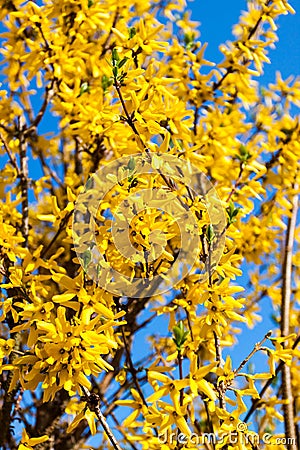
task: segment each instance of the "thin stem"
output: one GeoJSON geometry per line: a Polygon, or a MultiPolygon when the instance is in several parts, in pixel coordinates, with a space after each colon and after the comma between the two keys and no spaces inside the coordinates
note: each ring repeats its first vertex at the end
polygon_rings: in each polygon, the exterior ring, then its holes
{"type": "Polygon", "coordinates": [[[47,163],[44,156],[41,149],[40,151],[39,149],[38,154],[42,168],[42,169],[45,175],[46,175],[46,171],[62,189],[65,189],[65,187],[58,176],[51,168],[47,163]]]}
{"type": "Polygon", "coordinates": [[[65,227],[66,226],[69,219],[73,213],[73,211],[70,211],[64,218],[61,222],[59,228],[54,236],[47,246],[47,247],[44,248],[41,253],[41,258],[44,258],[47,253],[55,242],[58,237],[65,227]]]}
{"type": "Polygon", "coordinates": [[[194,342],[194,339],[193,332],[191,324],[189,311],[185,308],[186,316],[189,330],[191,337],[192,342],[194,342]]]}
{"type": "Polygon", "coordinates": [[[232,66],[230,66],[217,83],[214,83],[213,88],[214,91],[218,90],[222,84],[229,74],[233,73],[234,70],[232,66]]]}
{"type": "MultiPolygon", "coordinates": [[[[218,337],[216,332],[215,331],[213,332],[214,336],[215,345],[216,353],[216,360],[219,366],[221,366],[222,356],[221,351],[221,347],[219,337],[218,337]]],[[[224,384],[222,381],[217,387],[217,388],[219,395],[219,400],[220,408],[224,409],[226,411],[225,393],[224,384]]]]}
{"type": "Polygon", "coordinates": [[[2,142],[5,150],[13,167],[14,167],[17,173],[18,177],[22,176],[21,175],[20,170],[18,166],[17,162],[8,145],[5,139],[1,133],[0,134],[0,139],[2,142]]]}
{"type": "MultiPolygon", "coordinates": [[[[198,422],[199,421],[194,421],[195,428],[196,428],[200,436],[202,436],[202,435],[204,436],[204,437],[203,442],[203,444],[207,450],[211,450],[212,447],[211,446],[207,441],[207,439],[205,439],[205,434],[204,435],[201,430],[200,425],[198,422]]],[[[207,419],[210,425],[211,425],[211,422],[209,416],[207,404],[208,403],[204,402],[206,411],[207,413],[207,419]]],[[[215,448],[214,442],[212,439],[213,448],[215,448]]],[[[213,429],[210,428],[211,431],[209,432],[213,434],[213,429]]]]}
{"type": "Polygon", "coordinates": [[[11,352],[21,356],[24,356],[26,354],[24,352],[17,350],[13,349],[12,351],[11,349],[11,352]]]}
{"type": "Polygon", "coordinates": [[[95,413],[101,425],[115,450],[122,450],[118,443],[118,442],[108,424],[100,408],[99,403],[100,399],[98,395],[96,394],[91,394],[88,390],[88,389],[83,386],[81,386],[81,387],[84,392],[89,409],[95,413]]]}
{"type": "Polygon", "coordinates": [[[212,262],[211,260],[212,256],[212,252],[211,245],[209,242],[208,251],[208,267],[209,283],[209,287],[212,288],[212,262]]]}
{"type": "Polygon", "coordinates": [[[221,353],[220,344],[219,337],[218,337],[216,332],[215,331],[213,332],[214,336],[215,345],[216,355],[216,360],[219,366],[221,363],[222,358],[221,353]]]}
{"type": "MultiPolygon", "coordinates": [[[[183,378],[183,369],[182,364],[183,358],[182,354],[180,350],[178,350],[177,357],[178,361],[179,373],[179,379],[182,380],[183,378]]],[[[183,403],[183,389],[181,389],[180,392],[180,404],[182,407],[183,403]]]]}
{"type": "Polygon", "coordinates": [[[119,82],[118,82],[115,77],[114,85],[116,89],[117,93],[122,105],[126,118],[126,120],[128,124],[132,129],[133,131],[138,137],[141,141],[143,145],[144,148],[145,146],[141,138],[132,118],[129,114],[121,91],[119,82]]]}
{"type": "MultiPolygon", "coordinates": [[[[212,435],[214,434],[214,427],[211,419],[210,414],[208,407],[208,403],[206,402],[204,402],[205,410],[207,419],[207,423],[209,428],[209,432],[213,434],[212,435]]],[[[215,443],[213,440],[213,447],[215,450],[215,443]]]]}
{"type": "Polygon", "coordinates": [[[26,135],[36,128],[38,126],[42,119],[45,113],[51,97],[51,92],[53,88],[54,84],[54,79],[52,79],[51,84],[46,87],[45,91],[45,95],[43,103],[37,115],[33,121],[30,125],[25,131],[26,135]]]}
{"type": "Polygon", "coordinates": [[[143,141],[141,137],[139,132],[136,127],[132,117],[129,113],[126,106],[121,90],[121,85],[116,76],[114,74],[114,84],[113,84],[117,92],[119,98],[121,102],[124,113],[126,117],[126,121],[133,131],[134,133],[140,141],[142,146],[148,154],[149,150],[143,141]]]}
{"type": "MultiPolygon", "coordinates": [[[[123,326],[120,327],[123,341],[128,364],[130,373],[131,373],[134,384],[140,396],[143,403],[147,408],[149,406],[148,405],[145,398],[140,386],[137,378],[136,373],[137,372],[133,364],[130,352],[125,334],[125,331],[123,326]]],[[[119,310],[120,312],[121,308],[119,302],[119,298],[116,297],[115,300],[118,312],[119,310]]]]}
{"type": "MultiPolygon", "coordinates": [[[[126,121],[140,141],[142,146],[144,149],[146,153],[150,153],[148,148],[143,141],[138,130],[137,129],[131,115],[129,113],[126,106],[120,87],[120,84],[115,75],[114,77],[114,86],[117,92],[119,98],[121,102],[122,106],[124,112],[126,117],[126,121]]],[[[162,173],[160,169],[157,169],[158,172],[161,176],[171,191],[173,191],[177,189],[177,187],[172,180],[173,179],[168,178],[162,173]]],[[[185,210],[189,210],[189,208],[183,201],[179,196],[178,200],[185,210]]]]}
{"type": "MultiPolygon", "coordinates": [[[[293,247],[298,207],[298,193],[295,193],[292,199],[292,208],[291,215],[288,219],[282,268],[281,310],[281,336],[285,337],[289,335],[290,327],[290,314],[291,300],[292,278],[292,265],[293,247]]],[[[285,432],[288,444],[287,445],[288,450],[296,450],[296,435],[293,404],[292,400],[293,398],[291,375],[291,371],[289,366],[285,364],[282,371],[282,398],[288,402],[283,404],[283,408],[285,428],[285,432]]],[[[297,192],[298,186],[296,183],[293,187],[297,192]]]]}
{"type": "Polygon", "coordinates": [[[121,327],[121,331],[125,349],[126,354],[127,358],[127,362],[129,366],[129,370],[132,376],[133,381],[136,388],[140,396],[143,403],[147,408],[148,406],[138,380],[136,374],[136,370],[133,364],[128,346],[126,337],[125,336],[125,332],[123,327],[121,327]]]}
{"type": "Polygon", "coordinates": [[[102,49],[100,57],[103,57],[110,47],[108,45],[110,39],[113,33],[112,30],[112,28],[116,27],[117,22],[119,17],[119,8],[117,7],[116,11],[110,31],[107,36],[105,41],[102,45],[102,49]]]}
{"type": "Polygon", "coordinates": [[[20,129],[20,181],[22,197],[22,234],[24,238],[23,246],[25,247],[27,246],[29,230],[28,204],[28,158],[26,152],[26,143],[24,138],[24,134],[20,129]]]}
{"type": "Polygon", "coordinates": [[[201,109],[197,106],[196,105],[194,113],[193,130],[194,135],[197,135],[197,126],[199,114],[199,109],[201,109]]]}
{"type": "Polygon", "coordinates": [[[228,203],[240,184],[242,176],[245,166],[246,165],[242,162],[241,161],[239,173],[234,185],[231,190],[231,191],[228,196],[226,200],[227,204],[228,203]]]}
{"type": "Polygon", "coordinates": [[[118,429],[122,434],[124,439],[129,446],[134,450],[138,450],[138,449],[134,444],[134,443],[129,440],[126,434],[126,432],[123,428],[122,426],[113,412],[111,412],[110,415],[112,419],[116,425],[118,429]]]}
{"type": "MultiPolygon", "coordinates": [[[[247,423],[252,415],[259,406],[261,402],[261,400],[263,396],[272,383],[283,369],[283,368],[286,364],[282,359],[275,371],[275,373],[273,377],[267,380],[267,381],[259,393],[259,397],[253,401],[252,405],[250,409],[244,419],[244,422],[247,423]]],[[[296,348],[300,341],[300,335],[298,335],[298,336],[294,343],[292,347],[293,351],[296,348]]]]}
{"type": "Polygon", "coordinates": [[[249,354],[241,363],[237,369],[235,370],[234,371],[235,374],[238,374],[246,364],[256,352],[260,350],[265,341],[271,336],[272,332],[273,331],[269,331],[260,342],[256,343],[253,349],[249,354]]]}

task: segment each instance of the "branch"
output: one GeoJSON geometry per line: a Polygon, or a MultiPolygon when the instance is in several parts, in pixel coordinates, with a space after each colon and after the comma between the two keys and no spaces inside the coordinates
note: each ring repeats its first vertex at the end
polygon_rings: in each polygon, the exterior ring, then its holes
{"type": "MultiPolygon", "coordinates": [[[[217,388],[219,395],[219,400],[220,408],[221,408],[226,411],[225,392],[224,388],[224,384],[222,381],[217,387],[217,388]]],[[[217,360],[219,366],[221,366],[222,357],[221,353],[221,349],[219,337],[218,337],[216,332],[214,331],[213,333],[214,337],[216,353],[216,362],[217,360]]]]}
{"type": "Polygon", "coordinates": [[[143,142],[137,129],[131,116],[130,116],[125,103],[120,87],[120,85],[115,76],[114,78],[114,86],[116,89],[117,93],[122,105],[122,107],[126,117],[126,121],[131,128],[135,134],[141,141],[144,148],[145,148],[145,144],[143,142]]]}
{"type": "MultiPolygon", "coordinates": [[[[182,380],[183,380],[183,365],[182,367],[183,360],[183,356],[181,350],[178,350],[177,355],[179,370],[179,379],[182,380]]],[[[183,404],[184,396],[184,391],[182,388],[180,391],[180,406],[184,405],[183,404]]]]}
{"type": "Polygon", "coordinates": [[[233,371],[235,372],[233,373],[238,374],[246,364],[256,352],[260,350],[264,342],[272,335],[272,331],[269,331],[260,342],[256,343],[253,349],[249,354],[241,363],[238,368],[233,371]]]}
{"type": "Polygon", "coordinates": [[[42,119],[46,111],[51,96],[50,93],[52,91],[54,84],[54,79],[52,79],[51,84],[46,87],[45,91],[45,95],[43,103],[37,115],[30,125],[25,131],[26,135],[29,133],[38,126],[42,119]]]}
{"type": "MultiPolygon", "coordinates": [[[[41,149],[40,149],[37,151],[40,162],[42,166],[42,168],[44,175],[46,175],[46,171],[62,189],[65,189],[65,185],[62,182],[58,176],[47,163],[41,149]]],[[[53,194],[54,196],[54,192],[53,190],[53,194]]]]}
{"type": "Polygon", "coordinates": [[[45,257],[47,253],[55,242],[60,234],[65,228],[67,224],[70,217],[72,216],[73,212],[74,211],[69,211],[66,215],[62,220],[57,231],[47,246],[46,248],[45,246],[41,253],[41,258],[43,258],[45,257]]]}
{"type": "MultiPolygon", "coordinates": [[[[285,244],[284,253],[284,258],[282,266],[282,279],[281,302],[281,336],[285,337],[289,335],[290,325],[291,288],[292,286],[292,265],[293,247],[298,207],[298,193],[295,193],[292,199],[292,206],[291,215],[288,219],[285,244]]],[[[288,444],[287,445],[288,450],[296,450],[296,436],[294,412],[292,399],[293,398],[290,367],[286,364],[285,364],[282,371],[282,397],[289,403],[283,404],[284,419],[285,425],[285,432],[288,444]]],[[[293,189],[298,191],[298,186],[295,182],[293,189]]]]}
{"type": "Polygon", "coordinates": [[[107,51],[108,51],[110,47],[108,45],[110,39],[113,33],[112,30],[112,28],[115,28],[119,17],[119,8],[117,7],[115,15],[113,21],[112,26],[110,30],[105,41],[102,45],[102,49],[101,53],[100,58],[104,56],[107,51]]]}
{"type": "MultiPolygon", "coordinates": [[[[111,401],[106,400],[104,396],[105,395],[101,395],[99,386],[94,378],[92,378],[92,386],[93,392],[95,388],[101,400],[101,401],[105,406],[106,408],[103,413],[103,414],[106,419],[108,415],[109,415],[116,425],[118,431],[122,434],[124,439],[129,446],[134,450],[138,450],[134,443],[129,440],[127,436],[125,431],[114,413],[114,409],[118,406],[114,403],[118,400],[118,396],[117,394],[117,398],[114,394],[111,401]]],[[[120,387],[122,389],[124,385],[120,387]]],[[[127,391],[129,390],[127,385],[127,391]]],[[[145,379],[146,381],[146,376],[145,379]]],[[[118,390],[117,393],[118,394],[118,390]]]]}
{"type": "Polygon", "coordinates": [[[91,411],[95,412],[96,415],[99,421],[110,441],[112,445],[115,450],[122,450],[117,441],[106,420],[106,419],[101,411],[99,404],[100,398],[97,394],[92,393],[92,395],[84,386],[80,386],[84,392],[86,400],[88,406],[91,411]]]}
{"type": "MultiPolygon", "coordinates": [[[[278,375],[286,364],[282,359],[276,369],[275,374],[272,378],[268,379],[267,381],[259,393],[259,397],[254,400],[252,405],[245,418],[244,417],[244,422],[247,423],[252,415],[259,406],[261,402],[261,398],[262,398],[268,388],[277,377],[278,375]]],[[[300,334],[295,341],[292,347],[293,351],[297,346],[300,341],[300,334]]]]}
{"type": "Polygon", "coordinates": [[[145,398],[140,386],[136,373],[137,372],[133,364],[130,352],[125,334],[124,328],[122,326],[121,328],[122,337],[124,344],[125,350],[127,358],[127,362],[129,367],[130,374],[131,373],[134,384],[140,396],[143,403],[147,408],[149,406],[148,405],[145,398]]]}
{"type": "Polygon", "coordinates": [[[2,142],[5,150],[8,156],[13,167],[16,169],[18,177],[22,176],[21,175],[20,170],[18,166],[17,162],[8,145],[5,139],[1,133],[0,134],[0,139],[2,142]]]}
{"type": "MultiPolygon", "coordinates": [[[[12,450],[16,450],[16,446],[14,442],[13,433],[13,422],[16,416],[16,412],[20,410],[19,406],[20,396],[17,396],[20,386],[19,381],[11,391],[10,387],[13,377],[13,370],[9,370],[5,380],[2,384],[1,388],[3,389],[4,393],[2,400],[0,411],[0,448],[5,449],[9,448],[12,450]]],[[[10,337],[14,339],[14,348],[10,354],[8,359],[10,365],[14,365],[14,362],[18,355],[23,354],[22,349],[22,339],[21,332],[10,333],[10,337]]],[[[7,298],[10,298],[14,300],[26,299],[28,301],[29,297],[24,288],[20,287],[7,288],[7,298]]],[[[3,274],[9,282],[9,267],[13,264],[8,258],[6,254],[3,259],[3,274]]],[[[7,317],[8,328],[11,330],[15,324],[15,323],[10,312],[7,317]]],[[[21,324],[19,320],[17,324],[21,324]]]]}
{"type": "Polygon", "coordinates": [[[240,168],[238,176],[226,200],[226,204],[227,203],[231,200],[231,198],[236,191],[239,186],[241,182],[242,177],[245,166],[245,165],[242,161],[240,164],[240,168]]]}
{"type": "Polygon", "coordinates": [[[28,158],[26,152],[26,145],[24,133],[24,129],[21,128],[20,123],[19,127],[20,149],[20,180],[22,199],[22,234],[25,240],[23,244],[24,247],[27,247],[29,229],[28,206],[28,158]]]}
{"type": "MultiPolygon", "coordinates": [[[[150,153],[148,148],[143,141],[138,130],[137,129],[131,115],[130,115],[128,111],[120,88],[121,86],[118,80],[117,79],[116,75],[114,75],[114,86],[117,92],[119,98],[121,102],[123,110],[125,114],[126,123],[130,126],[134,133],[140,141],[146,153],[150,153]]],[[[161,169],[157,170],[167,185],[171,190],[172,191],[176,190],[177,186],[174,183],[171,178],[167,178],[161,171],[161,169]]],[[[184,209],[189,210],[189,208],[183,201],[179,196],[178,200],[183,207],[184,209]]]]}
{"type": "Polygon", "coordinates": [[[195,106],[194,114],[193,127],[193,133],[196,137],[197,133],[197,126],[199,114],[199,109],[201,109],[197,106],[195,106]]]}

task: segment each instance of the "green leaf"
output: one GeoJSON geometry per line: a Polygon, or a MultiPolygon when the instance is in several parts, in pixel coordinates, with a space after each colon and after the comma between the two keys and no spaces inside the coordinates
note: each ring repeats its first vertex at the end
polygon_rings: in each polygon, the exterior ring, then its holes
{"type": "Polygon", "coordinates": [[[178,324],[173,327],[173,334],[174,336],[173,341],[176,345],[178,351],[182,350],[181,349],[181,348],[186,340],[189,333],[189,331],[185,331],[184,328],[183,322],[181,320],[178,324]]]}
{"type": "Polygon", "coordinates": [[[189,50],[194,46],[194,41],[195,37],[194,33],[190,34],[186,33],[184,35],[184,41],[185,47],[188,51],[189,50]]]}
{"type": "Polygon", "coordinates": [[[87,92],[89,93],[90,91],[90,87],[88,83],[89,82],[83,82],[80,87],[80,94],[79,94],[80,96],[87,92]]]}
{"type": "Polygon", "coordinates": [[[103,75],[101,80],[102,84],[102,88],[105,93],[106,93],[108,89],[113,83],[113,82],[112,78],[108,77],[107,75],[103,75]]]}
{"type": "Polygon", "coordinates": [[[210,223],[207,227],[206,232],[206,237],[209,244],[211,244],[214,238],[215,238],[215,234],[213,229],[213,225],[211,224],[210,223]]]}
{"type": "Polygon", "coordinates": [[[117,66],[119,61],[120,61],[120,57],[119,56],[116,48],[115,47],[112,51],[112,61],[114,66],[117,66]]]}
{"type": "Polygon", "coordinates": [[[114,66],[116,67],[113,67],[112,72],[113,70],[113,74],[115,78],[118,76],[118,67],[114,66]]]}
{"type": "Polygon", "coordinates": [[[127,166],[130,171],[133,171],[135,168],[135,159],[132,157],[130,157],[130,159],[128,163],[128,166],[127,166]]]}
{"type": "Polygon", "coordinates": [[[86,190],[90,189],[94,187],[94,181],[92,177],[90,177],[86,183],[86,190]]]}
{"type": "Polygon", "coordinates": [[[236,221],[236,217],[239,212],[241,208],[235,208],[234,203],[231,201],[227,209],[226,210],[228,217],[228,226],[236,221]]]}
{"type": "Polygon", "coordinates": [[[239,154],[236,155],[236,156],[241,162],[245,162],[246,163],[251,157],[251,155],[246,147],[242,144],[241,144],[239,148],[239,154]]]}
{"type": "Polygon", "coordinates": [[[118,68],[120,68],[126,63],[129,58],[128,57],[124,57],[118,64],[118,68]]]}
{"type": "Polygon", "coordinates": [[[129,27],[129,39],[132,39],[136,34],[136,29],[135,27],[131,27],[130,29],[129,27]]]}
{"type": "Polygon", "coordinates": [[[90,250],[86,250],[83,255],[83,266],[85,271],[87,271],[89,264],[91,261],[92,257],[91,252],[90,250]]]}

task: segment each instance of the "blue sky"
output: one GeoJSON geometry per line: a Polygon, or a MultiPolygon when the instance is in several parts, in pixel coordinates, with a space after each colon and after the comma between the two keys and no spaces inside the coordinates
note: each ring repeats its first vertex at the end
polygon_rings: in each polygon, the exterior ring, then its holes
{"type": "MultiPolygon", "coordinates": [[[[222,55],[218,49],[219,45],[227,40],[233,39],[232,30],[233,25],[238,22],[240,11],[248,9],[246,0],[232,0],[228,1],[218,0],[196,0],[188,2],[188,7],[192,12],[191,20],[200,21],[199,27],[201,34],[200,38],[201,42],[208,42],[208,46],[206,52],[206,57],[215,62],[220,62],[222,59],[222,55]]],[[[284,78],[292,74],[297,76],[300,71],[300,3],[293,0],[289,3],[297,12],[293,15],[289,14],[284,16],[280,16],[277,22],[279,40],[276,44],[276,49],[270,51],[269,56],[271,60],[271,64],[266,64],[264,68],[264,74],[261,80],[264,85],[274,81],[276,71],[280,70],[284,78]]]]}
{"type": "MultiPolygon", "coordinates": [[[[247,3],[245,0],[231,0],[227,1],[221,0],[197,0],[188,3],[188,7],[192,12],[192,19],[201,23],[199,27],[201,34],[200,39],[202,43],[209,42],[205,55],[207,59],[217,63],[222,60],[222,55],[218,49],[219,45],[227,40],[233,39],[232,30],[233,25],[237,22],[240,15],[240,11],[246,9],[247,3]]],[[[281,16],[277,23],[279,28],[278,33],[279,39],[274,50],[270,50],[269,55],[271,61],[271,65],[265,64],[264,69],[264,74],[260,79],[261,85],[267,85],[275,81],[275,75],[276,71],[280,71],[284,79],[291,75],[298,75],[300,70],[300,4],[294,0],[290,1],[295,10],[297,8],[296,15],[281,16]]],[[[235,368],[241,361],[251,350],[256,342],[261,339],[264,335],[273,326],[270,318],[272,307],[269,300],[265,298],[262,302],[264,314],[264,320],[253,330],[248,331],[244,328],[244,334],[240,336],[239,343],[232,352],[235,368]]],[[[137,361],[145,352],[144,339],[147,333],[143,332],[138,334],[136,341],[135,351],[137,361]]],[[[162,317],[158,317],[154,324],[155,328],[163,334],[167,334],[167,323],[162,317]]],[[[55,127],[56,122],[52,119],[53,123],[43,121],[42,126],[49,130],[51,126],[55,127]]],[[[265,358],[260,357],[255,360],[257,365],[263,364],[265,358]]],[[[34,178],[39,176],[37,164],[35,166],[36,172],[34,178]]],[[[247,277],[242,277],[242,284],[246,281],[247,277]]]]}

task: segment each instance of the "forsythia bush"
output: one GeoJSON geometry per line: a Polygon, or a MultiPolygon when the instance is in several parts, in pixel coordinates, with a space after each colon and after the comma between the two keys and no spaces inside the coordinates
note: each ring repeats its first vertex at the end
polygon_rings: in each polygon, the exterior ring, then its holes
{"type": "Polygon", "coordinates": [[[268,59],[268,50],[276,41],[276,18],[294,11],[286,0],[252,0],[234,28],[234,40],[219,46],[224,58],[219,65],[206,60],[196,23],[190,20],[184,0],[45,0],[41,1],[3,0],[0,13],[3,23],[1,36],[2,80],[0,95],[0,258],[1,290],[0,334],[0,444],[2,449],[198,449],[297,449],[299,412],[299,236],[297,213],[299,188],[300,126],[294,110],[300,103],[300,81],[291,77],[284,81],[278,72],[275,83],[262,89],[258,80],[268,59]],[[264,315],[267,302],[271,300],[274,326],[266,335],[259,336],[255,327],[264,315]],[[249,335],[248,326],[258,342],[249,354],[242,345],[249,335]],[[228,352],[236,344],[240,364],[234,364],[228,352]],[[252,356],[261,352],[262,367],[252,365],[252,356]]]}

